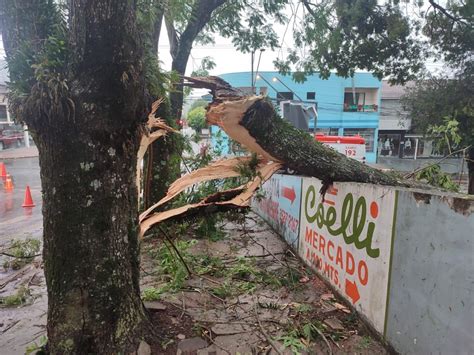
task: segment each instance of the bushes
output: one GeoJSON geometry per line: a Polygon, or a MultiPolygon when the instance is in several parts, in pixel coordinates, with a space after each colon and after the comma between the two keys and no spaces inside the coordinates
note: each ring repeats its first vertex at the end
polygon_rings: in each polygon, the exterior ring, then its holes
{"type": "Polygon", "coordinates": [[[189,112],[187,117],[188,125],[192,128],[197,132],[201,132],[199,131],[207,126],[206,121],[205,115],[206,111],[205,111],[204,107],[198,107],[196,108],[195,108],[189,112]]]}

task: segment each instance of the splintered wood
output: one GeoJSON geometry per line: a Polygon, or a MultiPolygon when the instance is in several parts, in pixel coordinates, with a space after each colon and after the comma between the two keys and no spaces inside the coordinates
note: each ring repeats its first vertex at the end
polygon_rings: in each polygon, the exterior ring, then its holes
{"type": "MultiPolygon", "coordinates": [[[[256,177],[245,185],[238,188],[223,191],[209,196],[198,203],[194,204],[188,204],[184,206],[162,212],[151,214],[152,210],[160,205],[161,201],[151,208],[143,213],[140,217],[140,237],[154,225],[169,219],[193,215],[206,211],[208,212],[215,211],[225,211],[231,209],[246,207],[250,206],[250,200],[253,194],[260,186],[264,182],[270,178],[282,165],[276,162],[270,162],[262,166],[261,164],[257,169],[258,173],[256,177]],[[231,199],[226,200],[221,199],[226,197],[231,199]]],[[[201,168],[193,172],[195,176],[186,175],[175,182],[182,186],[188,186],[192,185],[196,175],[199,175],[201,168]]],[[[186,188],[182,188],[176,193],[168,193],[164,199],[170,200],[186,188]]],[[[202,181],[215,179],[220,177],[206,176],[202,181]]],[[[202,169],[207,169],[210,167],[206,167],[202,169]]]]}
{"type": "Polygon", "coordinates": [[[236,168],[239,165],[250,161],[250,157],[235,157],[237,158],[219,160],[203,168],[194,171],[185,175],[174,182],[168,189],[167,195],[140,215],[140,222],[144,220],[154,210],[170,200],[189,187],[197,183],[218,179],[221,179],[240,176],[236,168]]]}
{"type": "Polygon", "coordinates": [[[137,155],[136,178],[136,183],[138,191],[140,191],[141,183],[141,177],[142,169],[141,167],[143,159],[150,145],[159,138],[165,136],[169,132],[180,133],[174,129],[170,127],[161,119],[155,117],[156,112],[158,108],[163,101],[161,98],[152,104],[152,109],[148,117],[147,123],[145,127],[145,131],[141,138],[140,145],[137,155]]]}
{"type": "MultiPolygon", "coordinates": [[[[228,136],[238,142],[250,152],[257,154],[258,164],[256,168],[256,177],[244,185],[233,189],[222,191],[206,197],[198,203],[187,205],[172,209],[154,213],[157,208],[163,206],[182,192],[193,185],[202,182],[239,176],[238,166],[249,162],[251,157],[236,157],[217,161],[183,176],[174,182],[170,187],[165,197],[152,206],[140,215],[140,235],[142,236],[153,226],[163,221],[203,213],[208,213],[228,210],[238,208],[249,207],[251,198],[256,190],[278,170],[282,168],[283,164],[263,149],[240,123],[245,113],[250,106],[263,97],[257,96],[247,97],[223,81],[217,78],[212,78],[207,82],[205,78],[196,79],[186,78],[188,86],[206,87],[212,91],[214,99],[206,115],[208,123],[217,125],[222,128],[228,136]]],[[[143,158],[150,141],[145,141],[144,149],[139,157],[143,158]]],[[[157,134],[156,136],[144,138],[152,141],[161,136],[157,134]]],[[[158,106],[154,106],[154,110],[150,116],[154,121],[154,113],[158,106]]],[[[167,132],[166,128],[162,128],[162,135],[167,132]]]]}

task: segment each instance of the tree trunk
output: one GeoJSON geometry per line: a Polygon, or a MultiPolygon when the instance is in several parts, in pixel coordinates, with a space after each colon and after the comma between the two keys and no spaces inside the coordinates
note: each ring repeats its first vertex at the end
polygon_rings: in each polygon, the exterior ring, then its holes
{"type": "MultiPolygon", "coordinates": [[[[147,159],[146,172],[152,176],[146,176],[144,189],[145,199],[145,208],[158,201],[166,195],[169,185],[179,177],[181,173],[181,156],[183,148],[183,138],[179,135],[171,133],[164,137],[153,142],[149,152],[151,151],[151,159],[147,159]]],[[[158,107],[157,116],[163,118],[169,126],[174,127],[177,125],[171,120],[169,103],[165,101],[158,107]]]]}
{"type": "Polygon", "coordinates": [[[474,147],[470,147],[468,151],[467,157],[468,177],[468,194],[474,195],[474,147]]]}
{"type": "Polygon", "coordinates": [[[160,7],[157,11],[156,17],[154,23],[152,27],[151,42],[153,53],[154,55],[158,56],[158,48],[161,31],[161,29],[163,21],[164,14],[164,10],[160,7]]]}
{"type": "MultiPolygon", "coordinates": [[[[184,75],[193,44],[198,35],[209,22],[214,11],[226,2],[226,0],[199,0],[194,2],[189,21],[181,35],[178,37],[172,21],[169,17],[166,22],[170,44],[170,53],[172,57],[172,70],[177,72],[180,76],[184,75]]],[[[171,114],[178,119],[181,118],[183,101],[183,80],[181,78],[173,92],[170,93],[171,110],[171,114]]]]}
{"type": "MultiPolygon", "coordinates": [[[[152,159],[147,160],[151,168],[151,181],[147,181],[145,187],[145,208],[147,208],[153,203],[158,201],[165,196],[169,185],[180,176],[181,157],[183,148],[182,138],[175,135],[169,135],[152,143],[152,159]]],[[[169,95],[169,103],[162,104],[157,115],[165,119],[166,123],[172,127],[177,127],[177,121],[181,119],[184,96],[183,93],[183,81],[182,76],[185,72],[192,44],[192,40],[187,51],[180,50],[173,59],[172,64],[172,70],[179,74],[179,80],[175,85],[169,95]]]]}
{"type": "Polygon", "coordinates": [[[50,353],[105,354],[127,353],[136,349],[140,331],[147,321],[139,293],[139,255],[137,225],[138,213],[137,209],[136,164],[141,128],[146,119],[145,84],[143,68],[143,45],[139,37],[136,21],[136,2],[132,0],[77,0],[69,2],[69,25],[64,23],[55,2],[47,0],[3,0],[0,15],[2,30],[8,39],[6,49],[8,63],[13,84],[20,85],[25,92],[19,95],[14,90],[10,95],[11,108],[17,119],[28,124],[33,133],[39,150],[43,196],[43,226],[45,275],[48,291],[48,346],[50,353]],[[53,50],[43,45],[50,36],[56,39],[53,50]],[[48,68],[33,76],[29,70],[33,64],[40,68],[48,68]],[[60,49],[60,42],[64,43],[64,49],[60,49]]]}
{"type": "MultiPolygon", "coordinates": [[[[205,26],[210,20],[212,12],[227,1],[225,0],[199,0],[194,2],[191,15],[184,31],[179,36],[174,26],[173,19],[165,13],[164,18],[168,34],[170,45],[170,53],[172,57],[172,65],[171,70],[180,75],[178,81],[169,93],[169,110],[166,115],[162,116],[170,126],[176,126],[176,122],[182,118],[182,111],[184,99],[183,88],[183,81],[182,77],[185,73],[188,61],[195,39],[205,26]]],[[[168,186],[180,176],[180,166],[183,147],[182,138],[175,135],[169,135],[165,139],[156,141],[152,145],[152,159],[146,160],[151,166],[151,181],[145,183],[145,207],[149,207],[150,204],[158,201],[165,196],[168,186]]],[[[160,13],[158,18],[161,22],[163,17],[160,13]]]]}
{"type": "Polygon", "coordinates": [[[180,50],[177,56],[173,59],[172,64],[172,70],[179,74],[180,77],[179,80],[174,87],[174,90],[170,92],[171,116],[176,119],[180,119],[182,115],[182,109],[184,97],[183,90],[183,81],[182,77],[185,73],[187,64],[191,49],[191,45],[188,50],[180,50]]]}
{"type": "Polygon", "coordinates": [[[135,180],[136,155],[138,138],[136,132],[123,132],[130,138],[126,140],[119,139],[115,136],[94,131],[83,132],[77,138],[76,127],[70,126],[70,130],[43,135],[38,142],[40,158],[43,199],[45,273],[48,291],[48,333],[49,349],[51,353],[83,353],[110,354],[132,345],[144,319],[144,312],[140,298],[139,283],[139,250],[137,236],[137,194],[135,180]]]}

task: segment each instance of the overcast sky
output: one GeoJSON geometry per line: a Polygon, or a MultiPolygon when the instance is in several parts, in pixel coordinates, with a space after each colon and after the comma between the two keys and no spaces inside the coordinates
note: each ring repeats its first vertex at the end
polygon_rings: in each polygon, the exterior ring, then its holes
{"type": "MultiPolygon", "coordinates": [[[[249,52],[245,54],[237,51],[234,47],[230,39],[224,38],[215,34],[215,44],[204,45],[194,45],[187,67],[187,74],[190,74],[193,70],[198,68],[202,59],[207,56],[212,57],[216,64],[215,69],[211,70],[209,74],[216,75],[232,72],[251,71],[251,56],[249,52]]],[[[262,53],[259,71],[270,71],[275,70],[273,62],[279,55],[281,56],[286,54],[287,48],[293,44],[292,35],[287,32],[281,50],[272,51],[268,48],[262,53]]],[[[171,69],[171,63],[170,48],[166,28],[163,27],[161,33],[159,44],[159,59],[164,63],[164,68],[171,69]]],[[[281,26],[275,26],[275,30],[281,39],[285,29],[281,26]]],[[[258,58],[258,53],[256,53],[255,64],[256,69],[258,58]]]]}

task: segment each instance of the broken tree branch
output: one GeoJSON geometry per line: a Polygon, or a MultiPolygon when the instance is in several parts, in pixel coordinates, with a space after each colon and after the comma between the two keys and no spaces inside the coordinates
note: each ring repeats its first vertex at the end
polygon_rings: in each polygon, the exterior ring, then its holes
{"type": "Polygon", "coordinates": [[[145,125],[143,134],[141,138],[139,149],[137,153],[136,180],[137,188],[140,193],[141,189],[141,179],[142,171],[141,167],[143,159],[150,145],[156,140],[161,137],[165,136],[169,132],[177,133],[179,132],[170,127],[161,119],[155,117],[156,111],[163,101],[163,99],[159,99],[152,103],[152,108],[148,118],[147,124],[145,125]]]}
{"type": "MultiPolygon", "coordinates": [[[[235,157],[235,158],[219,160],[204,167],[193,171],[183,176],[171,184],[166,195],[162,199],[142,213],[139,220],[142,221],[154,210],[167,202],[189,187],[195,184],[217,179],[222,179],[232,177],[236,177],[240,175],[236,168],[240,164],[246,163],[250,161],[251,157],[235,157]]],[[[266,162],[260,162],[260,167],[264,166],[266,162]]]]}
{"type": "Polygon", "coordinates": [[[186,78],[185,84],[195,88],[199,87],[209,89],[215,98],[208,108],[207,117],[208,122],[220,126],[229,137],[239,142],[251,151],[263,156],[269,160],[278,161],[301,174],[318,178],[327,184],[337,181],[347,181],[397,186],[414,186],[410,182],[402,180],[392,175],[373,168],[341,154],[317,141],[308,133],[297,129],[277,115],[272,104],[261,96],[255,96],[247,97],[240,91],[231,87],[228,83],[219,78],[214,77],[198,78],[186,78]]]}
{"type": "Polygon", "coordinates": [[[272,162],[256,168],[257,175],[254,179],[250,181],[244,186],[219,192],[209,196],[198,203],[190,204],[170,210],[145,216],[140,222],[140,235],[141,237],[153,226],[166,220],[171,220],[179,218],[189,217],[198,214],[203,214],[228,211],[234,209],[247,208],[250,204],[250,200],[254,192],[282,166],[280,163],[272,162]]]}

